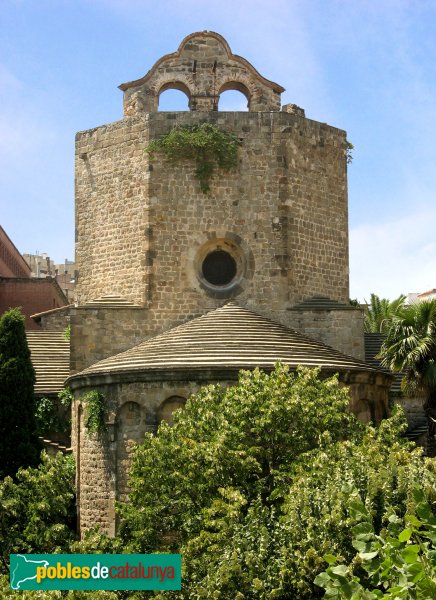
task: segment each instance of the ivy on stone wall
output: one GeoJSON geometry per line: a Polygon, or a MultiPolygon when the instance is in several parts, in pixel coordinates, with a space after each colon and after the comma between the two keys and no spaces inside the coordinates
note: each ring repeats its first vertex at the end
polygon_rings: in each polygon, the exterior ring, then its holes
{"type": "Polygon", "coordinates": [[[106,430],[105,419],[105,399],[103,394],[95,390],[91,390],[82,396],[82,400],[85,406],[85,426],[90,433],[101,433],[106,430]]]}
{"type": "Polygon", "coordinates": [[[70,432],[71,426],[71,420],[70,416],[71,412],[72,393],[70,388],[64,388],[58,394],[56,399],[52,397],[43,397],[35,400],[35,415],[38,435],[43,436],[51,435],[53,432],[65,434],[70,432]]]}
{"type": "Polygon", "coordinates": [[[210,190],[210,181],[216,166],[227,171],[237,166],[237,153],[239,141],[235,134],[221,130],[213,124],[203,123],[198,125],[188,126],[176,126],[170,132],[151,142],[146,149],[152,159],[155,153],[162,153],[173,162],[186,159],[195,161],[196,165],[195,177],[199,180],[202,192],[207,194],[210,190]]]}

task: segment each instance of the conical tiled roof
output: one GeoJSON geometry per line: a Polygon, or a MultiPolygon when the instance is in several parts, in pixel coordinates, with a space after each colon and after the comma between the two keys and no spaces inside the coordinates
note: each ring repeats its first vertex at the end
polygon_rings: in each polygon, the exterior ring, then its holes
{"type": "Polygon", "coordinates": [[[379,371],[363,362],[343,354],[292,329],[288,328],[232,302],[202,316],[154,337],[124,352],[98,362],[71,378],[74,379],[78,377],[165,370],[232,370],[260,368],[272,369],[277,360],[292,367],[302,365],[321,368],[330,371],[379,371]]]}

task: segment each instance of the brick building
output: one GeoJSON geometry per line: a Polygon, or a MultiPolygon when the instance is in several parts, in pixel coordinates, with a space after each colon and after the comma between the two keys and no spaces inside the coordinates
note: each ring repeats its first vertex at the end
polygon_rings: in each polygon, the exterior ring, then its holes
{"type": "Polygon", "coordinates": [[[31,268],[21,255],[3,228],[0,225],[0,277],[8,278],[13,277],[27,278],[31,276],[31,268]]]}
{"type": "Polygon", "coordinates": [[[67,298],[55,279],[51,277],[39,278],[31,277],[31,268],[19,252],[2,227],[0,225],[0,314],[11,308],[20,307],[26,319],[25,325],[27,330],[37,330],[41,327],[29,317],[33,314],[64,306],[68,304],[67,298]]]}

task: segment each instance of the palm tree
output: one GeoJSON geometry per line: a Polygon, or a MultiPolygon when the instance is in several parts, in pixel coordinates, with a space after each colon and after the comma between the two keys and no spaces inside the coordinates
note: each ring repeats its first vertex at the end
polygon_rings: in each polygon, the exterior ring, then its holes
{"type": "Polygon", "coordinates": [[[436,442],[435,438],[436,430],[436,299],[416,303],[402,308],[397,315],[392,318],[390,327],[379,354],[382,365],[394,371],[400,371],[405,373],[402,386],[405,392],[409,395],[424,391],[425,397],[424,409],[427,417],[428,429],[427,454],[431,456],[436,456],[436,442]]]}
{"type": "Polygon", "coordinates": [[[391,323],[393,318],[399,314],[404,306],[406,295],[401,295],[396,299],[392,301],[384,298],[381,298],[375,294],[371,294],[370,302],[368,305],[368,310],[365,315],[364,326],[366,332],[377,333],[388,333],[391,323]]]}

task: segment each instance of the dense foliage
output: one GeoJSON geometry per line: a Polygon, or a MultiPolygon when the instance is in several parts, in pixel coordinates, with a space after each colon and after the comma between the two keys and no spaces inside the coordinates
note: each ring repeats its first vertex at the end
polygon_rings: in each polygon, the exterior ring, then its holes
{"type": "Polygon", "coordinates": [[[379,534],[375,531],[372,517],[358,496],[350,506],[350,511],[360,518],[360,522],[353,528],[353,547],[358,551],[352,562],[348,565],[341,564],[341,557],[330,555],[324,557],[330,566],[326,571],[317,576],[315,582],[326,590],[325,598],[332,598],[374,600],[378,598],[427,600],[436,597],[436,515],[418,487],[414,492],[415,506],[403,519],[394,514],[390,515],[387,527],[379,534]]]}
{"type": "Polygon", "coordinates": [[[346,156],[346,160],[347,164],[351,164],[353,160],[353,156],[354,146],[351,142],[347,141],[346,144],[346,150],[345,152],[346,156]]]}
{"type": "MultiPolygon", "coordinates": [[[[0,544],[4,577],[0,577],[0,594],[9,598],[6,579],[9,552],[181,552],[183,559],[183,590],[179,592],[97,592],[70,592],[61,596],[74,599],[168,597],[234,600],[300,599],[331,598],[394,598],[387,589],[397,589],[398,597],[424,599],[432,590],[436,562],[435,543],[436,460],[423,458],[420,451],[400,436],[407,425],[399,412],[376,428],[360,423],[348,411],[348,392],[335,377],[320,381],[318,371],[303,369],[291,374],[285,366],[279,366],[269,375],[259,371],[241,373],[238,385],[225,389],[215,385],[204,388],[176,413],[174,428],[162,423],[157,436],[148,433],[143,444],[137,448],[132,470],[130,503],[119,507],[121,530],[114,540],[92,530],[80,543],[72,533],[74,465],[60,454],[53,460],[44,455],[39,469],[19,469],[16,483],[9,477],[0,483],[0,544]]],[[[45,593],[46,598],[61,598],[60,592],[45,593]]],[[[23,598],[36,598],[38,593],[24,592],[23,598]]]]}
{"type": "Polygon", "coordinates": [[[185,408],[176,415],[174,428],[161,424],[158,436],[147,435],[144,444],[138,447],[131,472],[132,493],[129,504],[120,507],[121,522],[119,547],[132,552],[176,551],[182,553],[184,590],[173,597],[234,599],[307,598],[323,597],[323,590],[314,584],[314,578],[328,567],[324,555],[341,556],[345,562],[351,562],[356,553],[352,540],[352,528],[361,521],[352,508],[358,496],[368,512],[375,532],[379,535],[393,518],[403,518],[414,504],[413,490],[419,486],[426,502],[435,502],[436,481],[434,460],[423,461],[420,452],[399,436],[406,426],[399,413],[377,428],[363,425],[347,412],[348,392],[333,378],[320,381],[316,371],[301,369],[292,375],[284,366],[279,366],[269,375],[259,371],[241,373],[238,385],[225,390],[215,386],[206,387],[189,400],[185,408]]]}
{"type": "Polygon", "coordinates": [[[65,388],[58,393],[57,399],[52,397],[44,397],[36,399],[36,404],[35,415],[38,435],[43,436],[50,435],[54,432],[64,434],[69,433],[71,428],[71,403],[72,397],[71,390],[65,388]]]}
{"type": "Polygon", "coordinates": [[[34,466],[38,464],[41,449],[38,440],[36,431],[34,389],[35,376],[26,339],[24,324],[24,318],[19,309],[11,309],[0,317],[0,478],[10,475],[14,476],[19,467],[34,466]]]}
{"type": "Polygon", "coordinates": [[[215,166],[225,170],[229,170],[237,166],[237,153],[239,142],[235,134],[223,131],[214,125],[207,123],[203,123],[198,125],[174,127],[169,133],[162,136],[158,139],[151,141],[147,148],[151,158],[156,153],[160,152],[164,154],[172,161],[178,161],[187,159],[195,161],[196,167],[195,176],[199,181],[202,192],[207,193],[210,189],[210,182],[215,166]]]}
{"type": "Polygon", "coordinates": [[[201,511],[214,500],[237,491],[250,503],[259,499],[267,506],[275,506],[285,494],[290,481],[289,472],[300,455],[320,445],[324,431],[332,441],[353,436],[360,428],[353,416],[346,412],[348,401],[347,391],[338,387],[336,379],[321,382],[314,371],[301,370],[295,375],[280,365],[270,376],[259,370],[241,373],[239,385],[226,389],[216,386],[207,386],[188,401],[185,410],[179,413],[174,428],[162,423],[158,436],[147,435],[143,445],[138,447],[132,469],[132,492],[129,505],[124,508],[124,532],[133,524],[130,532],[138,550],[150,551],[162,542],[162,534],[177,531],[181,542],[185,541],[196,528],[201,528],[203,518],[201,511]]]}
{"type": "Polygon", "coordinates": [[[100,591],[96,590],[90,591],[16,591],[10,589],[9,575],[0,575],[0,599],[17,600],[17,598],[25,600],[109,600],[116,600],[120,598],[128,600],[134,600],[134,596],[125,594],[122,597],[119,593],[108,591],[100,591]]]}
{"type": "Polygon", "coordinates": [[[10,476],[0,482],[0,572],[7,573],[10,553],[41,553],[68,552],[69,545],[74,538],[75,503],[74,482],[75,469],[73,459],[58,453],[55,458],[50,458],[43,452],[41,456],[42,461],[38,468],[18,469],[15,482],[10,476]]]}

